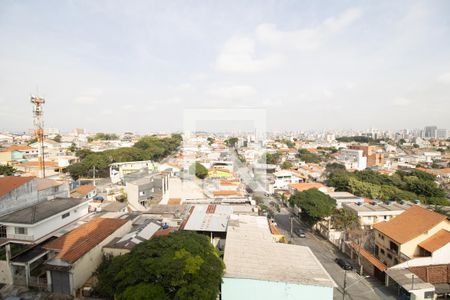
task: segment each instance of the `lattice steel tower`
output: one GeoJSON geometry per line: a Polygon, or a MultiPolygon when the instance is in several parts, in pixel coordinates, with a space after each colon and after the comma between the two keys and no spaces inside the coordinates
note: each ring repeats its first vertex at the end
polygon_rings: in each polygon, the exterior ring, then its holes
{"type": "Polygon", "coordinates": [[[39,172],[39,178],[45,178],[45,171],[44,136],[44,130],[43,107],[44,102],[45,104],[45,99],[41,97],[31,95],[31,102],[33,105],[33,121],[35,129],[34,133],[38,143],[38,148],[39,172]]]}

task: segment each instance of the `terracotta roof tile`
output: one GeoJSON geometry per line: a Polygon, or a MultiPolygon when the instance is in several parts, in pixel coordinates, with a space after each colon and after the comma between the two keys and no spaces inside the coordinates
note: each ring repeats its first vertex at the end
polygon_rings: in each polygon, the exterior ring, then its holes
{"type": "Polygon", "coordinates": [[[28,183],[30,181],[36,177],[25,177],[11,176],[8,176],[4,177],[0,177],[0,197],[11,192],[12,191],[17,188],[24,184],[28,183]]]}
{"type": "Polygon", "coordinates": [[[370,253],[367,250],[353,242],[351,242],[351,245],[353,249],[363,257],[366,259],[374,266],[379,270],[383,272],[386,270],[386,265],[385,265],[379,260],[370,253]]]}
{"type": "Polygon", "coordinates": [[[88,194],[93,190],[97,188],[93,185],[82,185],[74,189],[71,193],[77,193],[81,195],[86,195],[88,194]]]}
{"type": "Polygon", "coordinates": [[[2,152],[20,151],[24,151],[35,150],[35,149],[29,146],[25,145],[13,145],[11,146],[6,148],[1,151],[2,152]]]}
{"type": "Polygon", "coordinates": [[[213,195],[216,196],[242,196],[242,193],[240,191],[226,190],[223,190],[219,191],[213,191],[213,195]]]}
{"type": "Polygon", "coordinates": [[[72,264],[112,234],[127,222],[129,221],[124,219],[102,218],[97,218],[85,224],[44,245],[43,248],[56,251],[59,253],[55,257],[72,264]]]}
{"type": "Polygon", "coordinates": [[[386,235],[395,241],[401,244],[407,242],[425,232],[431,229],[438,224],[447,219],[446,216],[429,210],[418,205],[414,205],[396,217],[390,220],[375,224],[373,228],[386,235]]]}
{"type": "Polygon", "coordinates": [[[181,201],[181,198],[171,198],[169,199],[167,204],[170,205],[180,205],[181,201]]]}
{"type": "Polygon", "coordinates": [[[303,191],[315,188],[317,189],[321,188],[326,187],[326,186],[320,183],[314,182],[310,182],[312,183],[293,183],[289,184],[290,187],[298,191],[303,191]]]}
{"type": "Polygon", "coordinates": [[[425,240],[420,243],[419,246],[428,251],[432,253],[437,250],[449,243],[450,243],[450,232],[444,229],[442,229],[432,236],[425,240]]]}

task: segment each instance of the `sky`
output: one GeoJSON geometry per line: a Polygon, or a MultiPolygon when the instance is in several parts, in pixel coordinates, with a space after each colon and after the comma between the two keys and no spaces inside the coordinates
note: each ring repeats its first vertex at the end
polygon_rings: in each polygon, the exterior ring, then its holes
{"type": "Polygon", "coordinates": [[[203,109],[207,120],[208,109],[223,109],[224,116],[236,109],[265,109],[268,130],[351,129],[377,128],[385,129],[420,128],[430,124],[450,130],[450,1],[301,1],[266,0],[244,1],[100,1],[84,0],[26,1],[0,0],[0,131],[21,131],[33,127],[30,94],[45,96],[45,126],[67,131],[77,128],[85,128],[92,132],[144,132],[182,130],[185,111],[191,109],[203,109]]]}

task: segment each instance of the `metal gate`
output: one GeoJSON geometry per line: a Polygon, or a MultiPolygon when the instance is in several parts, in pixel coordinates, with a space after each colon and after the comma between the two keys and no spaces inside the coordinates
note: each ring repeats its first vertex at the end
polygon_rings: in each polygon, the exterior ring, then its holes
{"type": "Polygon", "coordinates": [[[52,292],[57,293],[66,294],[70,294],[70,284],[69,273],[65,272],[58,271],[52,270],[51,272],[52,288],[52,292]]]}

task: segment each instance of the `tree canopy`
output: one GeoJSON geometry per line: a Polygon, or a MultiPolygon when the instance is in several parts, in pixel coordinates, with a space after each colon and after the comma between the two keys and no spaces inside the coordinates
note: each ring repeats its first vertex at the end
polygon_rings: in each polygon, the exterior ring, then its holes
{"type": "Polygon", "coordinates": [[[151,160],[158,161],[174,152],[179,146],[182,140],[181,136],[175,134],[168,138],[161,138],[154,136],[147,136],[143,137],[132,147],[127,147],[99,152],[93,152],[87,149],[76,149],[76,155],[80,158],[80,162],[71,165],[66,168],[65,171],[69,172],[72,178],[76,180],[80,177],[93,177],[93,168],[95,165],[97,177],[109,177],[109,164],[116,162],[151,160]]]}
{"type": "Polygon", "coordinates": [[[281,168],[284,169],[288,169],[292,168],[293,165],[292,162],[291,162],[287,160],[285,161],[281,164],[281,168]]]}
{"type": "Polygon", "coordinates": [[[321,161],[321,157],[318,155],[314,153],[312,153],[305,149],[299,149],[297,155],[299,159],[307,163],[318,163],[321,161]]]}
{"type": "Polygon", "coordinates": [[[225,144],[229,147],[235,147],[238,141],[238,138],[236,137],[232,137],[228,138],[226,141],[225,139],[225,144]]]}
{"type": "Polygon", "coordinates": [[[194,174],[197,178],[202,179],[206,178],[208,175],[208,169],[198,162],[196,162],[192,164],[189,169],[190,174],[194,174]]]}
{"type": "Polygon", "coordinates": [[[315,223],[325,217],[330,216],[333,212],[336,206],[336,201],[328,195],[316,189],[311,189],[301,192],[296,192],[290,197],[289,201],[291,206],[296,206],[301,208],[302,213],[302,217],[307,221],[311,223],[315,223]]]}
{"type": "Polygon", "coordinates": [[[346,191],[356,195],[373,199],[400,201],[401,200],[412,200],[419,199],[423,202],[429,204],[449,205],[449,201],[445,199],[446,193],[443,189],[436,184],[435,180],[435,176],[418,170],[398,171],[391,176],[380,174],[369,169],[361,171],[349,172],[341,170],[332,170],[328,177],[327,185],[332,186],[338,191],[346,191]]]}
{"type": "Polygon", "coordinates": [[[259,161],[260,163],[273,164],[278,164],[281,158],[281,154],[279,152],[271,153],[267,152],[263,154],[259,161]]]}
{"type": "Polygon", "coordinates": [[[128,254],[112,258],[107,256],[97,270],[98,283],[94,290],[101,298],[126,300],[143,299],[176,299],[180,300],[189,299],[208,299],[215,300],[218,295],[224,269],[224,265],[217,250],[213,247],[206,236],[191,232],[181,231],[164,236],[157,237],[139,244],[128,254]]]}

